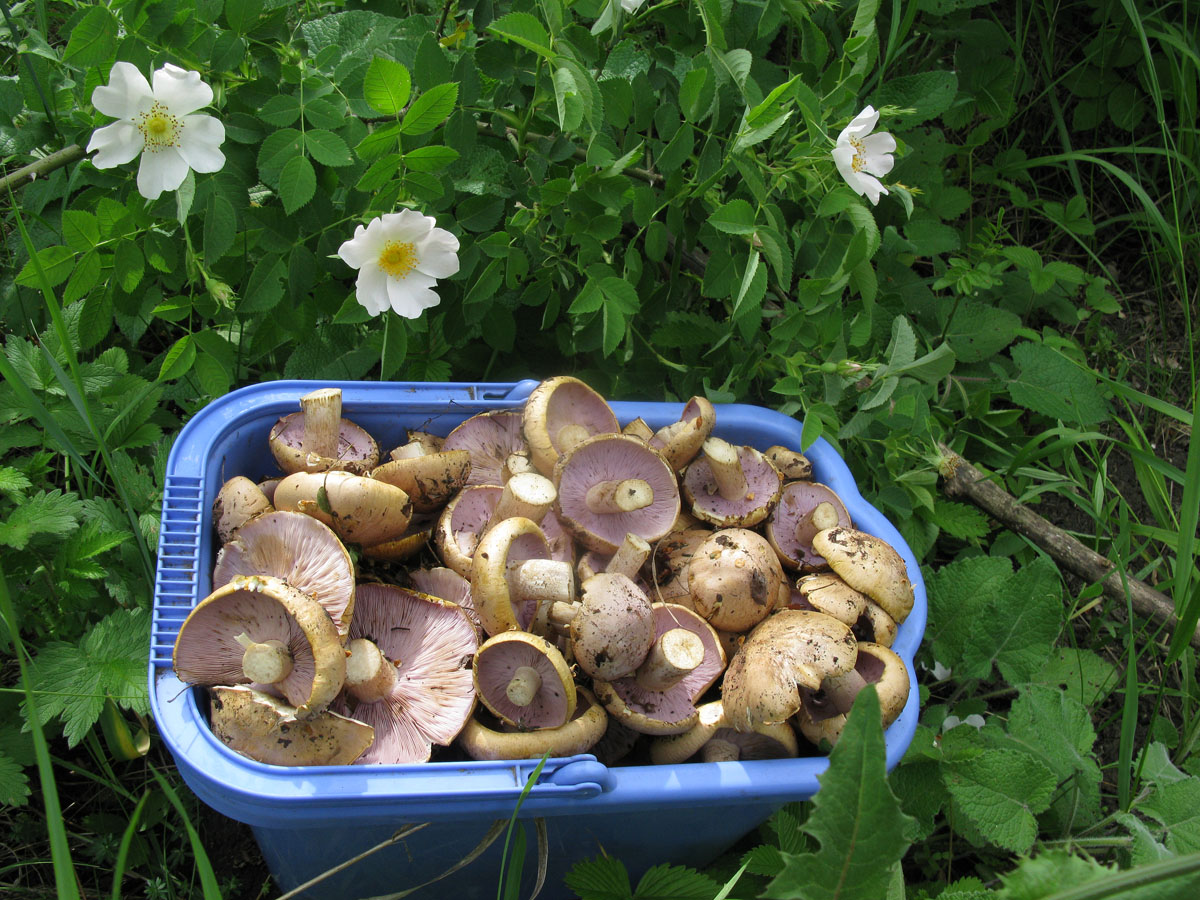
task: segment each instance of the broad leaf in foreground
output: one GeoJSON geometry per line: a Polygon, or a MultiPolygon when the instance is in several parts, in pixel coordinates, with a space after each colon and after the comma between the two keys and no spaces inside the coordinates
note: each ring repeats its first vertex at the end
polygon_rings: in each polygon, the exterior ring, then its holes
{"type": "Polygon", "coordinates": [[[802,829],[820,843],[818,852],[799,854],[784,853],[784,870],[769,886],[764,897],[794,900],[876,900],[886,894],[892,866],[908,849],[915,820],[903,813],[886,780],[885,749],[878,698],[872,685],[857,696],[842,736],[830,757],[830,765],[812,802],[813,810],[802,829]]]}

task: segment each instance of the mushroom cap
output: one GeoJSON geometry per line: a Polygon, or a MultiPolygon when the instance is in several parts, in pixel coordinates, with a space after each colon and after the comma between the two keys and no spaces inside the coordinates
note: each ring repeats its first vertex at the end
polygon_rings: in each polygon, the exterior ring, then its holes
{"type": "Polygon", "coordinates": [[[801,600],[801,604],[796,606],[793,598],[793,608],[808,608],[830,615],[853,628],[865,611],[869,601],[865,595],[853,589],[837,576],[831,573],[821,573],[802,576],[796,584],[796,593],[801,600]]]}
{"type": "Polygon", "coordinates": [[[505,631],[530,629],[537,612],[537,603],[520,598],[516,588],[520,570],[512,564],[532,560],[550,560],[550,551],[541,529],[530,520],[520,517],[511,517],[494,526],[479,543],[472,561],[470,581],[472,598],[482,626],[487,635],[495,635],[505,631]]]}
{"type": "Polygon", "coordinates": [[[307,719],[297,719],[294,708],[276,698],[244,686],[216,686],[211,689],[210,726],[215,736],[233,750],[259,762],[282,766],[327,765],[345,765],[353,762],[372,744],[374,732],[369,725],[327,710],[307,719]]]}
{"type": "Polygon", "coordinates": [[[656,637],[654,614],[649,600],[641,589],[625,575],[600,573],[582,582],[582,606],[571,621],[570,634],[572,652],[579,667],[589,676],[600,681],[610,681],[632,674],[646,657],[656,637]]]}
{"type": "Polygon", "coordinates": [[[523,418],[523,430],[533,464],[543,475],[551,476],[560,455],[571,448],[563,440],[563,429],[567,426],[577,426],[580,434],[620,433],[620,427],[617,417],[602,396],[583,382],[571,376],[559,376],[542,381],[531,393],[526,403],[523,418]]]}
{"type": "Polygon", "coordinates": [[[354,565],[348,551],[330,528],[315,518],[298,512],[273,511],[244,524],[234,539],[224,545],[218,553],[213,575],[213,587],[223,586],[238,576],[268,575],[280,578],[316,599],[331,617],[344,643],[353,612],[355,591],[354,565]]]}
{"type": "Polygon", "coordinates": [[[745,496],[729,501],[719,493],[711,465],[704,455],[697,456],[688,466],[682,480],[683,493],[696,517],[719,528],[738,527],[749,528],[765,520],[778,502],[782,484],[781,475],[771,462],[759,451],[750,446],[735,447],[747,485],[745,496]]]}
{"type": "Polygon", "coordinates": [[[566,661],[556,647],[537,635],[519,631],[508,631],[489,638],[476,652],[472,667],[475,686],[480,702],[502,721],[522,729],[559,728],[570,720],[576,705],[576,688],[566,661]],[[509,699],[505,689],[519,670],[526,667],[535,670],[541,682],[531,702],[522,706],[509,699]]]}
{"type": "Polygon", "coordinates": [[[302,448],[305,435],[304,422],[304,412],[300,411],[280,418],[270,431],[268,439],[272,454],[281,470],[288,474],[296,472],[321,472],[329,470],[347,470],[361,475],[378,465],[379,455],[378,445],[372,436],[352,421],[342,418],[338,439],[339,452],[335,459],[305,452],[302,448]]]}
{"type": "Polygon", "coordinates": [[[284,478],[275,490],[275,508],[303,512],[325,522],[344,541],[365,546],[385,543],[402,537],[412,516],[412,506],[406,492],[384,482],[343,471],[330,471],[317,473],[297,472],[284,478]]]}
{"type": "Polygon", "coordinates": [[[467,482],[471,466],[470,453],[465,450],[453,450],[395,459],[375,467],[369,476],[404,490],[412,502],[414,510],[418,512],[432,512],[444,506],[453,494],[467,482]]]}
{"type": "Polygon", "coordinates": [[[408,576],[413,588],[421,593],[453,603],[461,607],[478,629],[479,621],[471,596],[470,581],[448,567],[433,567],[426,569],[409,570],[408,576]]]}
{"type": "Polygon", "coordinates": [[[660,452],[675,471],[682,470],[697,454],[715,426],[716,416],[714,405],[704,397],[694,396],[685,405],[677,422],[658,430],[649,441],[649,445],[660,452]]]}
{"type": "Polygon", "coordinates": [[[731,754],[720,761],[770,759],[797,756],[800,750],[792,728],[786,723],[760,725],[756,731],[742,733],[727,726],[721,699],[699,706],[698,722],[688,731],[681,734],[656,738],[650,746],[651,761],[656,764],[682,763],[703,750],[712,740],[723,743],[722,751],[731,754]]]}
{"type": "Polygon", "coordinates": [[[523,411],[506,409],[488,411],[472,416],[453,429],[442,444],[442,451],[459,450],[469,451],[471,464],[466,485],[503,485],[504,479],[502,474],[505,461],[511,454],[527,454],[529,450],[522,429],[523,411]]]}
{"type": "Polygon", "coordinates": [[[458,492],[449,502],[439,517],[434,533],[436,545],[443,564],[464,577],[470,577],[472,559],[479,541],[502,494],[502,487],[498,485],[468,485],[458,492]]]}
{"type": "Polygon", "coordinates": [[[856,637],[861,642],[868,642],[875,643],[891,648],[897,636],[897,622],[890,616],[876,603],[872,600],[868,599],[864,613],[852,628],[856,637]]]}
{"type": "Polygon", "coordinates": [[[360,548],[363,556],[369,559],[387,562],[399,562],[409,559],[418,554],[430,543],[436,521],[431,514],[419,514],[412,517],[402,535],[392,540],[377,544],[365,545],[360,548]]]}
{"type": "Polygon", "coordinates": [[[607,715],[592,693],[583,687],[577,687],[577,704],[573,715],[567,723],[556,728],[509,732],[490,728],[481,721],[478,715],[470,719],[458,737],[458,743],[473,760],[497,760],[536,759],[549,751],[550,757],[565,757],[587,752],[602,738],[608,723],[607,715]]]}
{"type": "Polygon", "coordinates": [[[892,546],[879,538],[856,529],[836,527],[816,533],[813,539],[813,548],[826,559],[833,570],[852,587],[874,600],[898,623],[903,622],[914,606],[914,591],[904,561],[892,546]]]}
{"type": "Polygon", "coordinates": [[[173,652],[173,666],[180,680],[190,684],[229,685],[248,683],[241,666],[245,649],[236,638],[243,634],[256,642],[278,641],[287,647],[292,659],[292,669],[286,678],[274,685],[295,709],[297,718],[306,719],[324,710],[341,688],[345,675],[345,655],[334,622],[314,598],[278,578],[268,575],[237,576],[201,601],[181,624],[173,652]]]}
{"type": "Polygon", "coordinates": [[[807,572],[827,567],[825,559],[812,548],[812,540],[819,529],[810,521],[804,521],[821,502],[830,502],[837,514],[838,524],[843,527],[851,526],[850,516],[841,500],[831,488],[818,482],[792,481],[783,486],[779,503],[769,517],[765,530],[766,536],[785,566],[807,572]]]}
{"type": "Polygon", "coordinates": [[[694,608],[688,581],[688,572],[691,560],[697,549],[715,532],[708,524],[674,531],[659,540],[652,557],[652,569],[654,581],[650,593],[654,601],[675,603],[694,608]]]}
{"type": "Polygon", "coordinates": [[[660,454],[635,438],[616,433],[596,435],[584,441],[559,459],[553,478],[559,494],[557,505],[559,519],[582,545],[602,553],[614,554],[627,533],[632,533],[648,542],[655,542],[670,531],[680,508],[679,492],[674,472],[660,454]],[[638,478],[647,483],[654,494],[649,506],[628,512],[594,513],[587,506],[587,493],[595,484],[638,478]]]}
{"type": "Polygon", "coordinates": [[[774,445],[765,451],[766,455],[780,472],[785,482],[797,480],[810,480],[812,476],[812,465],[810,460],[799,452],[779,445],[774,445]]]}
{"type": "Polygon", "coordinates": [[[460,606],[389,584],[360,584],[357,591],[356,612],[350,631],[350,639],[363,638],[374,642],[386,659],[396,664],[396,676],[390,692],[378,702],[362,702],[346,691],[339,695],[332,708],[362,721],[375,728],[375,742],[357,763],[402,764],[428,761],[434,744],[449,746],[473,711],[475,696],[470,665],[479,643],[476,629],[460,606]]]}
{"type": "Polygon", "coordinates": [[[775,604],[783,581],[783,571],[778,559],[764,537],[746,529],[721,529],[711,535],[695,550],[688,567],[688,583],[695,609],[717,629],[732,632],[745,631],[766,618],[775,604]]]}
{"type": "Polygon", "coordinates": [[[740,731],[751,731],[760,723],[783,723],[802,707],[801,687],[816,692],[825,678],[844,674],[853,669],[857,654],[856,642],[848,626],[825,614],[803,610],[782,610],[769,618],[753,631],[730,663],[723,682],[722,691],[726,714],[732,727],[740,731]]]}
{"type": "Polygon", "coordinates": [[[274,510],[271,502],[260,488],[251,480],[243,476],[235,476],[224,483],[219,491],[212,510],[212,520],[220,541],[224,543],[229,541],[241,525],[258,515],[274,510]]]}
{"type": "MultiPolygon", "coordinates": [[[[885,646],[871,642],[859,642],[855,668],[867,683],[875,684],[880,704],[882,724],[885,729],[899,717],[907,702],[910,690],[910,680],[908,671],[903,659],[885,646]]],[[[806,707],[802,707],[792,719],[793,724],[807,740],[819,748],[824,741],[831,746],[836,745],[847,721],[847,714],[840,714],[826,719],[814,720],[806,707]]]]}
{"type": "Polygon", "coordinates": [[[704,659],[698,666],[665,691],[649,691],[642,687],[633,675],[610,682],[594,682],[594,689],[597,697],[605,706],[609,714],[639,733],[658,735],[681,733],[693,725],[698,715],[695,702],[720,676],[725,667],[725,656],[714,629],[692,610],[674,604],[653,604],[655,631],[655,639],[673,629],[684,628],[699,636],[704,647],[704,659]]]}

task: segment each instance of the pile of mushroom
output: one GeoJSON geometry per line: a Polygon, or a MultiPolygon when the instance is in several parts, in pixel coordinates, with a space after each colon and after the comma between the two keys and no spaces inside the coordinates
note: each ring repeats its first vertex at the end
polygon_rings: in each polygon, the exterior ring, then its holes
{"type": "Polygon", "coordinates": [[[271,431],[271,451],[284,475],[259,485],[237,476],[225,484],[213,507],[213,522],[221,542],[210,595],[181,626],[173,660],[181,681],[209,686],[211,730],[228,747],[260,761],[280,765],[399,764],[439,758],[518,759],[592,752],[604,762],[678,762],[796,756],[803,742],[818,753],[836,741],[858,690],[875,683],[887,726],[905,706],[910,682],[903,661],[888,648],[914,601],[903,561],[891,546],[854,528],[843,503],[795,449],[742,447],[716,436],[716,410],[705,398],[691,398],[678,421],[656,431],[639,419],[622,426],[604,398],[578,379],[563,375],[540,383],[522,409],[481,413],[461,423],[444,438],[416,431],[381,464],[375,439],[342,417],[339,390],[315,390],[271,431]],[[385,583],[363,581],[367,568],[385,583]]]}

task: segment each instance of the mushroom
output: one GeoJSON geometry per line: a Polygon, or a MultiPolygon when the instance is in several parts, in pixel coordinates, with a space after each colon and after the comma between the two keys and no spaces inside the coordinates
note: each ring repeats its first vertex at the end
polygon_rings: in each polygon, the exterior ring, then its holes
{"type": "Polygon", "coordinates": [[[469,665],[478,645],[477,631],[463,610],[453,603],[391,585],[360,584],[357,591],[357,611],[351,625],[345,689],[333,703],[334,710],[367,723],[375,729],[375,741],[357,763],[403,764],[429,761],[433,744],[450,745],[472,713],[476,699],[469,665]]]}
{"type": "Polygon", "coordinates": [[[454,493],[467,482],[471,464],[470,454],[465,450],[426,453],[424,446],[416,442],[411,442],[392,452],[392,459],[371,470],[370,477],[390,484],[404,491],[412,502],[414,510],[419,513],[433,512],[443,507],[454,493]]]}
{"type": "Polygon", "coordinates": [[[643,418],[639,416],[632,420],[622,427],[621,433],[637,438],[646,443],[650,442],[654,435],[654,430],[647,424],[643,418]]]}
{"type": "Polygon", "coordinates": [[[409,571],[408,576],[413,588],[420,592],[455,604],[461,607],[476,627],[480,627],[479,618],[472,601],[469,581],[451,569],[444,567],[434,567],[427,569],[416,569],[409,571]]]}
{"type": "Polygon", "coordinates": [[[377,544],[365,545],[360,548],[363,556],[369,559],[393,563],[407,560],[421,552],[431,541],[436,520],[431,514],[418,514],[411,518],[403,533],[397,538],[377,544]]]}
{"type": "Polygon", "coordinates": [[[344,541],[365,546],[385,543],[402,537],[412,516],[412,506],[405,492],[384,482],[343,471],[329,471],[318,473],[297,472],[284,478],[277,487],[275,493],[275,508],[303,512],[325,522],[344,541]]]}
{"type": "Polygon", "coordinates": [[[914,603],[914,592],[904,561],[892,546],[879,538],[856,529],[839,526],[817,532],[813,539],[813,548],[826,559],[833,571],[851,586],[870,597],[897,623],[902,623],[911,611],[914,603]]]}
{"type": "Polygon", "coordinates": [[[540,524],[557,499],[557,492],[551,480],[536,472],[523,472],[514,475],[505,481],[501,493],[489,518],[487,526],[489,528],[504,519],[519,516],[540,524]]]}
{"type": "MultiPolygon", "coordinates": [[[[697,664],[688,650],[684,665],[675,665],[673,649],[665,648],[666,665],[660,664],[653,651],[636,674],[609,682],[595,682],[594,689],[597,697],[605,706],[609,714],[637,732],[656,735],[681,733],[691,727],[698,715],[695,702],[719,677],[725,666],[725,657],[712,627],[690,609],[672,604],[654,604],[655,646],[660,647],[673,642],[677,631],[685,630],[699,639],[703,656],[697,664]],[[652,683],[665,687],[645,687],[648,675],[652,683]]],[[[684,638],[683,645],[692,643],[684,638]]]]}
{"type": "Polygon", "coordinates": [[[239,576],[266,575],[280,578],[316,599],[332,619],[341,640],[345,640],[353,612],[355,589],[353,561],[345,547],[330,528],[316,519],[299,512],[273,511],[244,524],[232,541],[225,544],[218,553],[213,575],[214,588],[222,586],[239,576]]]}
{"type": "Polygon", "coordinates": [[[459,736],[458,743],[470,758],[478,760],[536,759],[547,753],[552,757],[565,757],[587,752],[592,749],[605,733],[608,717],[592,693],[585,688],[577,687],[577,706],[570,721],[556,728],[543,728],[531,731],[506,731],[490,728],[480,720],[478,715],[469,720],[459,736]]]}
{"type": "Polygon", "coordinates": [[[730,632],[743,632],[765,619],[777,602],[783,580],[782,566],[766,539],[754,532],[739,528],[715,531],[694,552],[688,567],[688,582],[694,608],[718,630],[730,632]]]}
{"type": "MultiPolygon", "coordinates": [[[[907,702],[910,690],[909,673],[902,659],[894,652],[888,648],[872,642],[859,642],[855,668],[864,683],[874,684],[878,693],[883,728],[887,728],[898,718],[907,702]]],[[[796,727],[810,742],[819,747],[825,742],[830,746],[836,745],[848,717],[845,713],[822,719],[814,718],[807,707],[802,707],[792,720],[796,727]]]]}
{"type": "Polygon", "coordinates": [[[691,511],[697,518],[719,527],[751,527],[766,519],[779,500],[782,480],[779,472],[762,453],[750,447],[737,447],[715,437],[709,437],[703,442],[701,455],[696,457],[686,469],[682,483],[683,492],[691,506],[691,511]]]}
{"type": "Polygon", "coordinates": [[[694,396],[686,404],[678,421],[658,430],[649,442],[650,446],[660,451],[674,471],[680,471],[692,461],[710,435],[715,424],[715,410],[711,402],[704,397],[694,396]]]}
{"type": "Polygon", "coordinates": [[[765,454],[781,473],[785,483],[798,480],[810,480],[812,476],[812,465],[810,460],[800,452],[779,445],[775,445],[766,449],[765,454]]]}
{"type": "Polygon", "coordinates": [[[651,545],[636,535],[629,533],[624,538],[614,554],[610,555],[589,551],[579,558],[576,569],[580,582],[602,572],[610,574],[621,574],[637,582],[642,567],[651,554],[651,545]]]}
{"type": "Polygon", "coordinates": [[[782,610],[766,620],[753,631],[730,663],[722,684],[724,707],[730,723],[738,731],[751,731],[761,723],[783,723],[797,712],[804,703],[802,688],[813,694],[852,674],[857,653],[856,642],[848,626],[825,614],[804,610],[782,610]]]}
{"type": "Polygon", "coordinates": [[[499,720],[522,729],[558,728],[568,722],[576,706],[576,689],[567,663],[555,646],[539,636],[520,631],[508,631],[491,637],[478,648],[472,666],[474,682],[479,699],[499,720]]]}
{"type": "Polygon", "coordinates": [[[837,526],[850,527],[851,519],[843,503],[834,491],[821,483],[797,481],[784,485],[779,503],[769,517],[765,530],[766,536],[785,566],[807,572],[827,567],[825,559],[812,548],[812,540],[817,531],[837,526]]]}
{"type": "Polygon", "coordinates": [[[649,600],[630,578],[624,575],[600,573],[586,580],[581,584],[582,598],[578,604],[556,603],[551,608],[549,614],[552,625],[568,628],[572,654],[581,670],[589,676],[600,681],[609,681],[631,674],[644,662],[656,638],[653,612],[649,600]]]}
{"type": "Polygon", "coordinates": [[[821,573],[801,577],[797,583],[795,592],[789,599],[791,608],[815,610],[831,616],[853,628],[866,611],[868,598],[860,592],[856,591],[835,575],[828,573],[821,573]]]}
{"type": "Polygon", "coordinates": [[[570,451],[587,439],[600,433],[620,433],[619,422],[604,398],[583,382],[570,376],[559,376],[542,381],[531,393],[526,403],[522,421],[523,432],[530,451],[530,457],[536,469],[547,476],[551,475],[560,456],[570,451]]]}
{"type": "Polygon", "coordinates": [[[262,575],[236,577],[201,601],[181,624],[173,652],[173,666],[180,680],[190,684],[215,685],[254,684],[274,686],[295,709],[297,718],[306,719],[324,710],[342,686],[346,669],[345,654],[333,621],[315,599],[278,578],[262,575]]]}
{"type": "Polygon", "coordinates": [[[244,686],[216,686],[211,689],[210,724],[213,734],[233,750],[259,762],[283,766],[317,766],[350,764],[363,754],[373,741],[374,731],[369,725],[327,710],[307,719],[297,718],[295,709],[277,698],[244,686]]]}
{"type": "Polygon", "coordinates": [[[254,482],[243,476],[235,476],[224,483],[218,493],[212,509],[213,524],[222,543],[228,542],[239,527],[256,516],[274,510],[272,503],[254,482]]]}
{"type": "Polygon", "coordinates": [[[323,388],[311,392],[300,398],[301,411],[281,418],[271,430],[268,438],[272,454],[283,471],[290,474],[296,472],[321,472],[334,469],[365,473],[378,465],[379,453],[375,440],[364,430],[349,420],[341,418],[342,394],[339,388],[323,388]]]}
{"type": "Polygon", "coordinates": [[[668,533],[679,510],[680,500],[674,472],[660,454],[635,438],[618,434],[602,434],[583,441],[559,459],[553,477],[558,491],[558,516],[564,526],[587,548],[609,554],[615,553],[626,534],[633,533],[650,543],[668,533]]]}
{"type": "Polygon", "coordinates": [[[704,525],[671,532],[660,540],[655,548],[652,565],[654,585],[650,593],[656,602],[669,602],[694,607],[687,577],[690,563],[697,549],[714,533],[711,527],[704,525]]]}
{"type": "Polygon", "coordinates": [[[791,727],[785,723],[760,725],[755,731],[739,732],[728,726],[721,699],[701,705],[698,709],[698,722],[684,733],[656,738],[650,745],[650,760],[656,764],[672,764],[684,762],[698,754],[704,762],[771,759],[797,756],[799,752],[798,742],[791,727]]]}
{"type": "Polygon", "coordinates": [[[472,416],[451,431],[442,445],[442,451],[465,450],[470,454],[471,466],[466,485],[503,485],[505,480],[503,473],[504,466],[510,456],[528,456],[529,450],[522,431],[522,410],[505,410],[489,411],[472,416]]]}
{"type": "Polygon", "coordinates": [[[443,564],[464,577],[470,577],[471,561],[480,538],[484,532],[503,490],[499,485],[468,485],[458,492],[450,501],[440,515],[434,531],[435,544],[443,564]]]}
{"type": "Polygon", "coordinates": [[[554,602],[570,603],[574,596],[574,578],[571,564],[550,559],[550,551],[543,533],[535,523],[522,517],[513,517],[503,521],[490,530],[479,543],[471,563],[471,593],[483,630],[491,636],[510,630],[545,631],[544,619],[554,602]]]}

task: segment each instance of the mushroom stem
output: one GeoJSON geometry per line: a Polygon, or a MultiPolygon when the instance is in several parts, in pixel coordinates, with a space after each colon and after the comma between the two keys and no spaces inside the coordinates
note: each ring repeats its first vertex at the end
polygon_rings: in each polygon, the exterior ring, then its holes
{"type": "Polygon", "coordinates": [[[577,602],[554,601],[550,606],[548,616],[549,624],[559,631],[566,631],[578,613],[581,608],[581,604],[577,602]]]}
{"type": "Polygon", "coordinates": [[[516,669],[506,688],[506,694],[509,700],[516,706],[525,707],[531,704],[542,686],[542,679],[537,670],[529,666],[521,666],[516,669]]]}
{"type": "Polygon", "coordinates": [[[651,548],[648,542],[634,533],[628,532],[615,553],[606,566],[604,571],[608,574],[619,574],[624,575],[632,580],[648,558],[651,552],[651,548]]]}
{"type": "Polygon", "coordinates": [[[575,423],[569,423],[560,428],[555,436],[556,444],[560,454],[568,453],[581,443],[591,437],[591,433],[586,426],[575,423]]]}
{"type": "Polygon", "coordinates": [[[827,677],[822,683],[822,689],[835,709],[840,713],[848,713],[852,707],[857,694],[868,683],[856,669],[851,669],[843,675],[827,677]]]}
{"type": "Polygon", "coordinates": [[[336,388],[323,388],[311,392],[299,400],[303,411],[304,430],[303,447],[304,452],[326,458],[334,458],[338,456],[342,401],[341,390],[336,388]]]}
{"type": "Polygon", "coordinates": [[[808,542],[811,533],[837,527],[839,523],[838,513],[833,504],[827,501],[821,501],[810,512],[800,518],[796,527],[797,540],[803,544],[808,542]],[[806,529],[811,526],[812,532],[806,529]]]}
{"type": "Polygon", "coordinates": [[[737,761],[740,757],[739,749],[736,744],[721,738],[715,737],[706,742],[701,752],[703,761],[712,762],[737,761]]]}
{"type": "Polygon", "coordinates": [[[523,561],[517,565],[516,578],[516,592],[521,600],[551,604],[557,601],[568,602],[574,597],[574,579],[571,564],[561,561],[545,559],[531,559],[523,561]]]}
{"type": "Polygon", "coordinates": [[[663,633],[652,646],[648,655],[636,672],[636,680],[639,686],[648,691],[658,692],[667,690],[700,665],[704,657],[704,646],[700,636],[685,628],[673,628],[663,633]]]}
{"type": "Polygon", "coordinates": [[[723,499],[732,501],[744,499],[748,491],[748,484],[742,468],[738,448],[718,438],[709,437],[702,444],[702,451],[711,469],[718,492],[723,499]]]}
{"type": "Polygon", "coordinates": [[[386,658],[374,642],[363,638],[358,638],[350,641],[347,648],[349,655],[346,664],[345,688],[355,697],[362,702],[373,703],[388,695],[395,684],[397,665],[386,658]]]}
{"type": "Polygon", "coordinates": [[[609,514],[634,511],[650,506],[654,499],[654,493],[650,484],[642,479],[632,478],[600,482],[589,488],[585,500],[587,508],[594,514],[609,514]]]}
{"type": "Polygon", "coordinates": [[[505,482],[518,475],[526,473],[535,473],[536,469],[526,453],[511,453],[505,459],[502,466],[501,477],[505,482]]]}
{"type": "Polygon", "coordinates": [[[286,645],[276,639],[257,643],[243,631],[234,638],[244,649],[242,664],[243,673],[251,682],[261,684],[275,684],[284,680],[290,673],[293,667],[293,658],[286,645]]]}
{"type": "Polygon", "coordinates": [[[628,423],[622,429],[621,433],[640,438],[648,443],[654,436],[654,432],[645,421],[644,419],[639,416],[628,423]]]}
{"type": "Polygon", "coordinates": [[[514,475],[504,484],[502,493],[488,521],[485,531],[504,519],[519,516],[529,519],[539,525],[557,498],[557,492],[553,483],[547,478],[535,472],[514,475]]]}

